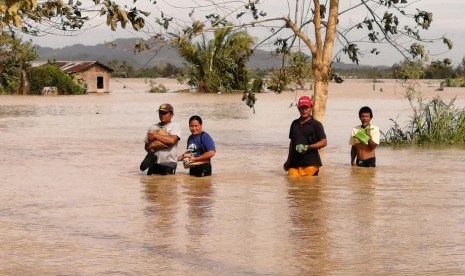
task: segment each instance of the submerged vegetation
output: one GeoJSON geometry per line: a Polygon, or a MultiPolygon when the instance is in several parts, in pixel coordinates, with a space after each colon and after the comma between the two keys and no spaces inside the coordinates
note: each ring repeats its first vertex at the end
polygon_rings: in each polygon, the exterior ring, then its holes
{"type": "Polygon", "coordinates": [[[455,98],[447,102],[443,100],[438,96],[431,100],[425,100],[418,94],[414,84],[407,85],[406,95],[411,107],[413,114],[405,127],[401,127],[395,119],[390,120],[395,124],[385,133],[383,133],[384,138],[382,144],[392,145],[411,144],[417,145],[434,144],[450,145],[455,144],[465,144],[465,109],[459,109],[454,104],[455,98]]]}
{"type": "Polygon", "coordinates": [[[414,144],[418,145],[431,144],[441,144],[445,145],[458,144],[465,144],[465,109],[457,109],[454,105],[455,98],[448,102],[443,101],[439,96],[427,102],[420,98],[413,108],[414,113],[410,120],[405,128],[401,128],[399,124],[391,118],[394,124],[384,135],[384,143],[389,145],[396,144],[414,144]]]}
{"type": "Polygon", "coordinates": [[[463,75],[463,76],[455,78],[447,78],[445,81],[446,86],[449,87],[465,87],[465,75],[463,75]]]}
{"type": "Polygon", "coordinates": [[[465,144],[465,108],[459,109],[454,104],[455,98],[447,102],[443,100],[438,96],[430,100],[426,100],[421,96],[418,80],[424,73],[419,63],[407,63],[399,72],[406,80],[406,87],[405,95],[409,102],[413,114],[405,127],[401,127],[395,120],[391,119],[394,124],[386,133],[383,133],[384,138],[382,144],[392,145],[409,144],[417,145],[434,144],[444,145],[461,144],[465,144]]]}

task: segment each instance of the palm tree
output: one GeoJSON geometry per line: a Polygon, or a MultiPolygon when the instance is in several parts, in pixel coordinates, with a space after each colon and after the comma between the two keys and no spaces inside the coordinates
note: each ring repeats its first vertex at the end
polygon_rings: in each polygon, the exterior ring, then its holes
{"type": "Polygon", "coordinates": [[[207,41],[203,34],[202,41],[196,43],[182,38],[178,43],[178,52],[185,61],[188,68],[188,84],[197,86],[197,91],[209,93],[221,91],[246,90],[249,78],[246,63],[249,57],[252,53],[252,47],[255,39],[245,32],[232,32],[232,27],[225,27],[215,31],[213,40],[207,41]]]}

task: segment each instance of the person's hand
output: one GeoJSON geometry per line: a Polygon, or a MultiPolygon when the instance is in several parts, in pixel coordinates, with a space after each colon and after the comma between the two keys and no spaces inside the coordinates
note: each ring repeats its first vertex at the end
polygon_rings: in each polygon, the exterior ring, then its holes
{"type": "Polygon", "coordinates": [[[155,132],[153,131],[149,131],[148,133],[148,137],[149,141],[151,141],[155,140],[155,132]]]}
{"type": "Polygon", "coordinates": [[[308,145],[301,144],[297,144],[299,145],[296,145],[296,151],[302,154],[305,153],[308,149],[308,145]]]}
{"type": "Polygon", "coordinates": [[[365,129],[367,135],[371,137],[371,127],[369,124],[365,129]]]}

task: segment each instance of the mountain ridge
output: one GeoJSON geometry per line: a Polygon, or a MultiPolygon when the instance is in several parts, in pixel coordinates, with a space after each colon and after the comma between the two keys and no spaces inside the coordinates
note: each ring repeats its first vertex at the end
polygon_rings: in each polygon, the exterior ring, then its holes
{"type": "MultiPolygon", "coordinates": [[[[127,39],[118,39],[110,44],[104,44],[90,45],[76,44],[59,48],[43,47],[37,46],[38,57],[36,61],[59,60],[76,61],[91,60],[95,60],[107,65],[112,60],[124,61],[130,64],[135,68],[150,68],[162,64],[169,63],[178,67],[184,66],[182,59],[175,48],[170,46],[162,46],[138,53],[134,53],[134,47],[136,39],[129,38],[127,39]]],[[[279,68],[281,65],[282,57],[275,54],[274,52],[257,49],[247,62],[250,69],[264,69],[279,68]]],[[[378,66],[360,65],[341,63],[335,63],[332,68],[344,70],[355,68],[359,69],[364,68],[389,68],[389,66],[378,66]]]]}

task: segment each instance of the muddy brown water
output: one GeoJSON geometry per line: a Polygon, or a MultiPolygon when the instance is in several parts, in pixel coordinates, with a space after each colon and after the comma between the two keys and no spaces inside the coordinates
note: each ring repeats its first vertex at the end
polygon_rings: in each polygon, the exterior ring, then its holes
{"type": "MultiPolygon", "coordinates": [[[[325,127],[329,144],[322,153],[324,165],[319,176],[297,179],[288,178],[281,167],[287,155],[289,123],[298,116],[296,107],[288,108],[294,99],[294,93],[259,94],[255,115],[240,99],[241,95],[150,94],[135,86],[122,89],[121,83],[114,83],[114,92],[102,95],[43,97],[35,96],[0,96],[0,275],[351,275],[408,274],[465,275],[465,147],[377,148],[378,165],[376,169],[352,168],[349,164],[348,132],[358,123],[357,112],[362,105],[370,105],[376,114],[373,122],[385,131],[392,123],[388,120],[397,116],[408,118],[408,103],[396,96],[368,96],[339,92],[330,97],[325,127]],[[204,118],[204,130],[211,134],[218,146],[213,162],[213,177],[193,178],[180,166],[175,176],[147,176],[137,169],[144,155],[143,140],[147,128],[157,119],[156,109],[161,102],[171,102],[175,109],[174,121],[181,124],[183,133],[179,148],[184,148],[189,131],[187,121],[194,113],[204,118]]],[[[464,97],[459,96],[456,104],[464,106],[464,97]]]]}

